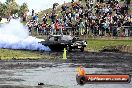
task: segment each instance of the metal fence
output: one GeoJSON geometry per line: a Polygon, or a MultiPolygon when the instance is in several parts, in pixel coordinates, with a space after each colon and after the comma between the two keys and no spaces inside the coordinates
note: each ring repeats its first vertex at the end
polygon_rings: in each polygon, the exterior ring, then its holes
{"type": "MultiPolygon", "coordinates": [[[[111,26],[109,30],[108,28],[108,32],[107,30],[98,29],[97,28],[95,32],[94,30],[89,28],[85,29],[84,29],[83,33],[84,32],[83,34],[85,35],[89,35],[90,37],[90,35],[97,36],[107,36],[109,33],[109,36],[115,36],[119,37],[117,36],[122,37],[127,37],[132,36],[132,26],[123,26],[119,27],[115,26],[111,26]]],[[[77,35],[81,34],[77,32],[80,32],[78,30],[71,27],[67,27],[64,29],[67,34],[77,35]]]]}
{"type": "Polygon", "coordinates": [[[85,29],[87,28],[84,28],[81,30],[77,29],[77,27],[65,27],[61,28],[60,26],[60,29],[57,31],[56,32],[54,28],[53,30],[49,28],[44,32],[44,31],[40,33],[39,29],[38,31],[37,29],[37,34],[39,35],[44,34],[42,35],[57,34],[72,35],[81,35],[96,36],[111,36],[124,37],[128,37],[132,36],[132,26],[123,26],[119,27],[115,26],[111,26],[110,29],[107,30],[97,29],[94,30],[90,28],[85,29]],[[81,33],[82,30],[82,34],[81,33]]]}
{"type": "MultiPolygon", "coordinates": [[[[115,29],[116,33],[117,31],[117,36],[122,37],[127,37],[132,36],[132,26],[120,26],[122,27],[113,26],[112,29],[115,29]]],[[[115,34],[113,32],[112,30],[112,34],[115,34]]]]}

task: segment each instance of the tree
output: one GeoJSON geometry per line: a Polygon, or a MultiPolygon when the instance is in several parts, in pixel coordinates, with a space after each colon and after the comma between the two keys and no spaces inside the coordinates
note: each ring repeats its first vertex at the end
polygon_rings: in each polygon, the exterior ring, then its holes
{"type": "Polygon", "coordinates": [[[23,3],[20,7],[20,14],[23,14],[27,12],[28,11],[29,11],[27,3],[23,3]]]}
{"type": "Polygon", "coordinates": [[[6,4],[0,2],[0,16],[5,16],[6,14],[7,7],[6,4]]]}
{"type": "Polygon", "coordinates": [[[6,3],[15,2],[15,0],[6,0],[6,3]]]}
{"type": "Polygon", "coordinates": [[[18,13],[19,17],[21,14],[25,14],[28,10],[28,6],[27,3],[23,3],[20,7],[16,2],[16,0],[6,0],[6,2],[5,3],[1,3],[0,1],[0,16],[4,17],[8,17],[14,14],[18,13]]]}
{"type": "Polygon", "coordinates": [[[19,15],[22,17],[23,21],[26,21],[27,17],[27,12],[29,11],[27,3],[23,3],[20,7],[20,11],[19,15]]]}
{"type": "Polygon", "coordinates": [[[8,16],[13,15],[11,14],[15,14],[19,12],[19,6],[16,2],[15,0],[6,0],[6,2],[5,2],[7,7],[6,12],[8,16]]]}

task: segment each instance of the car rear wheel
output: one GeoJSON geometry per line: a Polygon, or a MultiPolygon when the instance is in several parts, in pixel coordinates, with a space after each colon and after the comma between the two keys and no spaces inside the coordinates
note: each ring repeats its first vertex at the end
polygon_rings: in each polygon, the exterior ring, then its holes
{"type": "Polygon", "coordinates": [[[84,47],[83,47],[80,49],[82,53],[84,51],[84,47]]]}
{"type": "Polygon", "coordinates": [[[71,50],[72,49],[68,46],[67,45],[66,49],[69,53],[71,50]]]}

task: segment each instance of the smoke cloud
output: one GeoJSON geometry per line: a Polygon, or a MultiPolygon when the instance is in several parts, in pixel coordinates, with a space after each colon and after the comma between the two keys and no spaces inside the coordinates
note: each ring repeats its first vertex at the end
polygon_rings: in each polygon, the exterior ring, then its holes
{"type": "Polygon", "coordinates": [[[29,32],[27,28],[21,24],[19,20],[12,20],[8,23],[4,24],[0,26],[0,48],[12,49],[16,49],[31,50],[37,50],[50,51],[49,47],[45,46],[44,46],[40,43],[39,43],[41,39],[36,38],[31,36],[29,36],[29,32]]]}

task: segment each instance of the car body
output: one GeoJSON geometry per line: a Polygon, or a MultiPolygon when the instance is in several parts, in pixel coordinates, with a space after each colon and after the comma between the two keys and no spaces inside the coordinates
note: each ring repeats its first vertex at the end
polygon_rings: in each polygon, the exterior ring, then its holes
{"type": "Polygon", "coordinates": [[[47,40],[40,42],[43,44],[41,45],[48,46],[52,51],[57,50],[64,50],[65,47],[67,50],[68,51],[70,51],[74,49],[79,49],[83,52],[85,47],[87,46],[87,42],[84,40],[82,40],[77,37],[73,37],[69,35],[50,35],[47,39],[47,40]]]}

